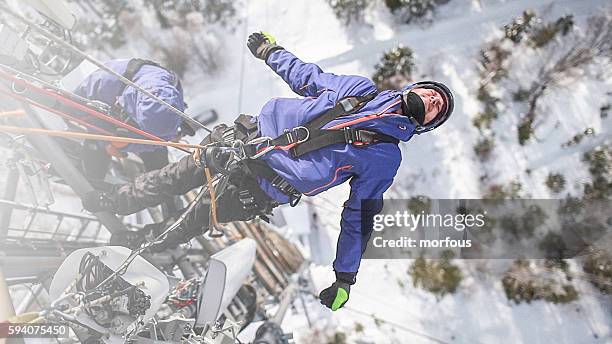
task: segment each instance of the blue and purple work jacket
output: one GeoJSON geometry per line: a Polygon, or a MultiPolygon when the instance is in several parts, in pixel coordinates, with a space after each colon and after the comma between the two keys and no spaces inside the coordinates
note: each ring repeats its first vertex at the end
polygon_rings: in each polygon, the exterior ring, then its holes
{"type": "MultiPolygon", "coordinates": [[[[395,143],[379,143],[359,148],[350,144],[334,144],[305,154],[297,158],[292,157],[289,152],[281,149],[273,150],[261,157],[273,169],[296,189],[307,196],[313,196],[349,180],[351,189],[350,197],[344,204],[334,269],[338,272],[358,272],[361,257],[372,232],[371,218],[382,209],[383,194],[391,185],[402,160],[400,149],[395,143]]],[[[266,62],[301,98],[275,98],[266,103],[257,118],[260,135],[275,138],[283,134],[284,130],[303,125],[331,109],[340,99],[351,96],[363,96],[378,92],[377,88],[370,79],[359,76],[326,74],[315,64],[303,62],[287,50],[277,50],[270,55],[266,62]]],[[[401,93],[405,90],[381,92],[357,112],[334,120],[323,127],[327,129],[338,129],[346,127],[371,130],[388,135],[403,141],[408,141],[414,133],[414,126],[401,110],[401,93]]],[[[288,202],[288,197],[264,180],[260,179],[260,185],[271,197],[282,203],[288,202]]]]}
{"type": "MultiPolygon", "coordinates": [[[[167,107],[142,93],[130,86],[126,86],[118,78],[103,70],[99,69],[86,77],[75,89],[74,93],[87,99],[99,101],[121,109],[131,119],[128,123],[165,140],[171,140],[175,139],[183,119],[167,107]]],[[[174,73],[154,65],[144,64],[134,75],[132,81],[159,97],[181,111],[185,111],[185,105],[183,99],[183,92],[180,82],[174,73]]],[[[124,74],[130,60],[122,59],[107,61],[105,66],[120,74],[124,74]]],[[[122,150],[126,152],[141,152],[162,149],[161,146],[134,144],[129,144],[122,150]]],[[[113,130],[115,126],[96,118],[92,123],[107,130],[113,130]]],[[[137,138],[143,138],[138,135],[129,133],[137,138]]]]}

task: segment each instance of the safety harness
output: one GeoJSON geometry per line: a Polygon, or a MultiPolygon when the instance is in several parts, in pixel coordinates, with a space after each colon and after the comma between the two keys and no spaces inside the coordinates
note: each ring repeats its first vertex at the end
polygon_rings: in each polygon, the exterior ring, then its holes
{"type": "Polygon", "coordinates": [[[334,120],[354,113],[358,111],[368,102],[376,97],[377,92],[366,96],[354,96],[344,98],[337,102],[335,106],[329,110],[305,124],[294,128],[285,130],[285,133],[267,142],[267,146],[263,147],[259,144],[249,144],[245,145],[245,152],[248,157],[253,158],[257,158],[266,152],[275,149],[279,149],[288,150],[294,158],[300,157],[310,152],[315,151],[330,145],[343,143],[352,145],[358,147],[366,146],[377,143],[391,143],[398,144],[399,140],[391,136],[369,130],[349,128],[348,126],[341,129],[323,129],[323,127],[334,120]]]}
{"type": "MultiPolygon", "coordinates": [[[[234,121],[234,138],[245,143],[242,148],[246,158],[239,162],[246,171],[265,180],[288,197],[290,206],[297,206],[302,194],[276,172],[265,161],[258,159],[265,154],[274,149],[281,149],[289,151],[292,157],[297,158],[309,153],[334,144],[350,144],[356,147],[362,147],[380,143],[391,143],[398,144],[399,140],[388,135],[369,130],[346,127],[338,130],[324,129],[322,128],[333,120],[358,112],[368,102],[376,97],[376,93],[365,96],[356,96],[343,98],[332,108],[304,125],[285,130],[285,133],[273,139],[264,139],[260,137],[256,121],[250,116],[242,114],[234,121]]],[[[241,190],[241,201],[245,209],[255,209],[254,199],[248,190],[241,190]]]]}

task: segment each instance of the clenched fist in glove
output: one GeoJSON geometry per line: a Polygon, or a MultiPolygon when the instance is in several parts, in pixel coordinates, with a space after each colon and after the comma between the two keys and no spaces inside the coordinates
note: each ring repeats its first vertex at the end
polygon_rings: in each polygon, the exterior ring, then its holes
{"type": "Polygon", "coordinates": [[[274,51],[284,49],[284,48],[276,44],[275,38],[269,34],[264,32],[257,32],[251,34],[248,38],[247,45],[249,49],[255,57],[266,61],[270,54],[274,51]]]}
{"type": "Polygon", "coordinates": [[[344,304],[348,301],[350,292],[350,284],[340,281],[336,281],[329,287],[320,292],[319,298],[321,303],[333,311],[335,311],[344,306],[344,304]]]}

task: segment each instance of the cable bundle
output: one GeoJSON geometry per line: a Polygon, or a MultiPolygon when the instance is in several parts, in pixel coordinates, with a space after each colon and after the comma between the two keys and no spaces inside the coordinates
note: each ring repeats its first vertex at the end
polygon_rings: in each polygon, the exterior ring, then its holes
{"type": "Polygon", "coordinates": [[[80,278],[77,282],[76,287],[77,291],[83,295],[84,303],[93,305],[84,307],[85,312],[99,325],[105,327],[109,327],[114,317],[123,314],[128,314],[133,317],[144,315],[151,305],[150,296],[145,294],[143,291],[127,282],[117,275],[113,276],[113,271],[108,267],[96,256],[88,252],[81,260],[79,267],[79,272],[80,278]],[[105,281],[110,277],[112,277],[110,281],[105,281]]]}

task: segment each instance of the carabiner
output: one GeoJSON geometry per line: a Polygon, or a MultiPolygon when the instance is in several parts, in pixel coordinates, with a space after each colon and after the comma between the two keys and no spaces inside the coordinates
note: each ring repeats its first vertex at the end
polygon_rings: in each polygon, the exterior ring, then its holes
{"type": "MultiPolygon", "coordinates": [[[[11,85],[11,87],[12,91],[16,94],[22,94],[26,92],[28,88],[24,85],[22,90],[17,90],[16,85],[16,81],[13,81],[11,85]]],[[[15,79],[21,80],[25,83],[26,80],[25,79],[18,76],[15,76],[15,79]]]]}

